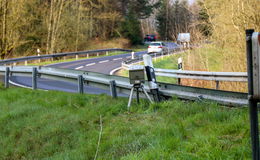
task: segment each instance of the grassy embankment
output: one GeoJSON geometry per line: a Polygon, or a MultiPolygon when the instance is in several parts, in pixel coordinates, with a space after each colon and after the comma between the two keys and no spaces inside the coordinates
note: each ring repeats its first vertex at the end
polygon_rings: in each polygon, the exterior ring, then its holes
{"type": "MultiPolygon", "coordinates": [[[[159,58],[153,61],[155,68],[177,69],[177,59],[182,56],[183,60],[183,66],[184,70],[201,71],[224,72],[246,72],[246,61],[245,53],[240,53],[242,52],[232,49],[222,49],[216,46],[212,45],[206,45],[201,48],[197,48],[187,52],[163,58],[159,58]]],[[[233,82],[220,82],[220,90],[226,90],[243,92],[247,92],[247,83],[233,82]]],[[[182,79],[182,85],[202,87],[209,88],[215,88],[216,85],[214,81],[193,80],[189,79],[182,79]]],[[[157,79],[161,82],[176,83],[176,79],[167,77],[158,77],[157,79]]],[[[128,75],[127,71],[121,71],[117,74],[124,76],[128,75]]]]}
{"type": "Polygon", "coordinates": [[[73,159],[77,160],[94,159],[99,141],[97,159],[122,159],[126,160],[155,159],[177,159],[181,160],[202,159],[250,159],[251,153],[250,148],[249,127],[248,112],[247,108],[234,109],[220,106],[214,103],[208,102],[185,102],[176,99],[158,104],[149,104],[145,101],[142,101],[140,106],[133,105],[130,113],[126,110],[127,98],[122,98],[114,99],[105,95],[85,95],[58,92],[54,91],[35,91],[17,88],[12,88],[7,90],[0,87],[0,135],[1,139],[0,144],[0,159],[73,159]],[[101,132],[101,137],[100,142],[98,139],[101,132]]]}

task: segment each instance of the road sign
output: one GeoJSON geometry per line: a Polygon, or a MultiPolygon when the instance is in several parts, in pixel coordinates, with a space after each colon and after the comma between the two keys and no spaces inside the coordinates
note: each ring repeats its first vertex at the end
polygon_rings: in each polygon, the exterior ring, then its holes
{"type": "Polygon", "coordinates": [[[260,100],[260,33],[256,32],[254,32],[252,36],[252,54],[253,70],[253,95],[254,99],[256,99],[260,100]]]}

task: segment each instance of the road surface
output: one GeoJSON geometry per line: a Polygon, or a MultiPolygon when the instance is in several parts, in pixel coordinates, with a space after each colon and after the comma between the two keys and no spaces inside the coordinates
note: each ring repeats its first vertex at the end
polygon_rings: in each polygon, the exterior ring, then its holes
{"type": "MultiPolygon", "coordinates": [[[[96,58],[86,59],[68,62],[64,62],[55,64],[47,65],[50,67],[62,68],[79,70],[95,72],[106,74],[110,74],[110,72],[120,67],[121,67],[122,62],[126,60],[131,58],[131,53],[125,53],[127,54],[122,54],[118,55],[101,57],[96,58]]],[[[39,89],[48,90],[56,90],[70,92],[77,92],[78,88],[77,83],[68,82],[53,80],[38,78],[37,81],[37,85],[39,89]]],[[[25,87],[30,88],[32,83],[32,78],[30,77],[12,76],[10,79],[12,84],[22,87],[25,87]]],[[[84,93],[95,94],[110,94],[110,91],[84,85],[84,93]]],[[[178,48],[178,46],[174,43],[167,43],[168,48],[178,48]]],[[[142,56],[142,55],[147,53],[147,51],[140,51],[142,52],[137,52],[136,51],[135,56],[142,56]]],[[[121,96],[125,96],[123,95],[118,95],[121,96]]]]}

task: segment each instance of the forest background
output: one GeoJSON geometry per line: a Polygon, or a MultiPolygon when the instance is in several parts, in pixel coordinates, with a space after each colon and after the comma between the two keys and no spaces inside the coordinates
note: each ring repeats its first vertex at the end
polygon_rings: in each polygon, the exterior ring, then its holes
{"type": "MultiPolygon", "coordinates": [[[[240,57],[237,63],[243,62],[245,57],[242,52],[245,48],[244,33],[245,29],[250,28],[260,31],[260,9],[259,0],[232,0],[228,1],[224,0],[198,0],[191,4],[186,0],[0,0],[0,51],[1,59],[29,55],[35,55],[38,47],[43,54],[59,52],[85,50],[91,45],[104,41],[115,41],[115,47],[119,44],[123,47],[129,47],[132,45],[141,44],[146,34],[155,34],[162,40],[171,41],[175,41],[178,33],[183,32],[191,32],[193,42],[198,43],[206,39],[213,41],[219,48],[232,48],[234,53],[240,57]]],[[[225,53],[228,57],[233,54],[225,53]]],[[[241,70],[246,69],[243,65],[241,70]]]]}

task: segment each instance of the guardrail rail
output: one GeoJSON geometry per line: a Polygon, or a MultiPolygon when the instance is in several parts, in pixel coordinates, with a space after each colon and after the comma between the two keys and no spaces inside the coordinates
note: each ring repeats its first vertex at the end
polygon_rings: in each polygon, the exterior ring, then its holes
{"type": "Polygon", "coordinates": [[[4,60],[0,60],[0,65],[5,65],[12,64],[18,62],[25,62],[26,65],[27,63],[27,61],[32,60],[46,59],[51,58],[55,58],[69,56],[76,56],[76,58],[80,55],[82,55],[87,54],[92,55],[96,53],[108,52],[117,51],[131,52],[132,50],[116,48],[111,48],[113,49],[103,49],[95,50],[83,51],[73,52],[59,53],[51,54],[36,56],[30,56],[17,58],[13,58],[4,60]]]}
{"type": "MultiPolygon", "coordinates": [[[[247,72],[215,72],[197,71],[179,70],[167,69],[155,68],[155,72],[156,76],[160,76],[167,77],[176,78],[178,79],[178,83],[180,86],[181,79],[193,79],[202,80],[215,81],[216,85],[216,89],[219,89],[219,83],[220,81],[239,82],[247,82],[247,72]]],[[[138,57],[135,59],[129,60],[122,62],[122,65],[121,65],[123,69],[129,70],[130,66],[142,60],[142,58],[138,57]]],[[[153,55],[153,57],[155,56],[157,55],[153,55]]]]}
{"type": "MultiPolygon", "coordinates": [[[[64,69],[48,67],[36,66],[0,66],[0,74],[5,76],[5,86],[8,87],[10,81],[9,81],[12,76],[26,76],[32,77],[32,83],[31,85],[32,89],[37,89],[37,80],[40,78],[77,83],[79,93],[83,92],[82,86],[86,85],[96,87],[103,89],[110,90],[113,97],[120,93],[129,95],[132,85],[130,85],[128,78],[124,77],[117,76],[78,70],[64,69]]],[[[183,99],[194,100],[206,99],[207,100],[212,100],[224,105],[239,106],[247,105],[247,93],[234,92],[217,90],[213,89],[208,89],[195,87],[183,86],[175,84],[158,83],[159,89],[162,95],[166,98],[174,97],[178,97],[183,99]]],[[[211,74],[203,72],[193,72],[177,71],[157,69],[156,72],[162,75],[183,78],[198,76],[196,78],[207,77],[211,76],[210,80],[225,80],[229,77],[222,73],[222,75],[219,73],[211,74]],[[226,76],[221,78],[216,76],[226,76]]],[[[76,52],[63,53],[50,55],[37,56],[33,56],[4,60],[0,61],[0,64],[5,65],[23,61],[39,59],[44,58],[50,58],[69,55],[75,55],[111,51],[129,51],[131,50],[117,49],[105,49],[103,50],[99,50],[76,52]]],[[[229,75],[237,78],[238,81],[245,81],[246,73],[236,73],[236,74],[229,75]]],[[[128,66],[130,62],[131,63],[140,61],[143,57],[139,57],[130,61],[124,66],[128,66]]],[[[147,82],[144,86],[148,93],[149,93],[147,82]]],[[[179,49],[175,49],[175,51],[179,51],[179,49]]]]}
{"type": "MultiPolygon", "coordinates": [[[[132,85],[130,85],[128,78],[124,77],[117,76],[91,72],[75,70],[54,68],[49,67],[29,66],[12,66],[10,67],[0,66],[0,74],[5,75],[8,69],[9,71],[8,76],[27,76],[34,77],[32,81],[32,86],[38,86],[33,83],[37,83],[38,78],[42,78],[54,80],[66,81],[71,82],[78,83],[79,79],[78,80],[79,76],[82,76],[85,85],[97,87],[102,89],[111,90],[111,81],[115,81],[115,86],[117,93],[120,93],[129,95],[132,85]],[[35,76],[35,71],[37,71],[37,76],[35,76]]],[[[204,99],[208,100],[212,100],[224,105],[238,106],[242,106],[247,104],[247,94],[243,93],[224,91],[194,87],[180,86],[181,85],[162,83],[158,83],[160,91],[164,97],[168,98],[171,97],[178,97],[184,99],[193,100],[204,99]]],[[[149,94],[148,86],[146,85],[144,86],[149,94]]],[[[82,87],[82,85],[78,85],[78,87],[82,87]]]]}

